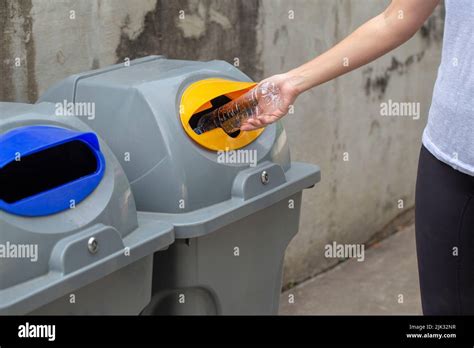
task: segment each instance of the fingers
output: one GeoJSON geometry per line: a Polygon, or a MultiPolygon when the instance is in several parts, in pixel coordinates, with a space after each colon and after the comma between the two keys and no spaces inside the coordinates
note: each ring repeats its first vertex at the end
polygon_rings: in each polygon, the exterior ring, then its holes
{"type": "Polygon", "coordinates": [[[264,125],[256,119],[248,119],[241,127],[240,129],[246,131],[254,130],[259,128],[264,127],[264,125]]]}
{"type": "Polygon", "coordinates": [[[253,118],[247,119],[245,123],[242,125],[240,129],[244,131],[248,131],[258,129],[266,126],[277,121],[278,117],[270,115],[263,115],[261,116],[256,117],[258,118],[253,118]]]}
{"type": "Polygon", "coordinates": [[[267,125],[276,122],[279,118],[279,117],[272,115],[261,115],[263,116],[259,116],[258,118],[262,123],[267,125]]]}
{"type": "Polygon", "coordinates": [[[242,125],[240,129],[248,131],[249,130],[253,130],[264,127],[267,125],[258,118],[249,118],[251,119],[247,119],[245,123],[242,125]]]}
{"type": "Polygon", "coordinates": [[[256,128],[247,123],[243,125],[242,125],[240,129],[240,130],[245,131],[251,131],[256,129],[256,128]]]}

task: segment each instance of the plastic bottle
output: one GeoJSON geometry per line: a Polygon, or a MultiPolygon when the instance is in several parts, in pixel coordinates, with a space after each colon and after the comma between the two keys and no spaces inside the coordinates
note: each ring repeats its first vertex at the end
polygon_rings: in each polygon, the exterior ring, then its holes
{"type": "Polygon", "coordinates": [[[244,121],[251,117],[255,117],[263,113],[270,113],[280,107],[281,101],[280,89],[274,83],[266,82],[249,91],[243,95],[202,116],[194,130],[198,135],[216,128],[221,127],[227,134],[231,134],[239,130],[244,121]]]}

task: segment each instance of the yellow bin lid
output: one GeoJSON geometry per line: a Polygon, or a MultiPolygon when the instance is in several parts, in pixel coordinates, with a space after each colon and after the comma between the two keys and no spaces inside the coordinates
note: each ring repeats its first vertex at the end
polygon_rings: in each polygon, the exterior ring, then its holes
{"type": "Polygon", "coordinates": [[[251,131],[241,131],[235,138],[230,136],[222,128],[217,128],[199,135],[195,133],[189,123],[190,120],[193,115],[212,107],[211,100],[215,98],[223,95],[231,99],[235,99],[254,87],[257,84],[253,82],[242,82],[227,80],[219,78],[209,78],[192,83],[184,92],[181,99],[180,108],[180,117],[182,125],[188,136],[200,145],[208,149],[217,151],[222,150],[232,150],[241,148],[251,143],[263,132],[264,128],[251,131]]]}

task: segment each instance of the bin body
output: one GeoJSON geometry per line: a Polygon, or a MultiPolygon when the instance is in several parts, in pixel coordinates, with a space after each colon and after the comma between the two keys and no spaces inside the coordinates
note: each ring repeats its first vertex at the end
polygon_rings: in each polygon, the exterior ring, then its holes
{"type": "Polygon", "coordinates": [[[114,153],[127,175],[141,218],[159,220],[173,225],[176,241],[170,248],[154,255],[152,300],[142,314],[277,314],[281,287],[283,258],[287,245],[298,229],[302,190],[312,186],[321,178],[318,166],[291,161],[286,134],[280,122],[251,133],[243,132],[230,136],[218,128],[199,138],[190,133],[192,123],[201,113],[238,96],[253,86],[251,79],[231,65],[221,61],[199,62],[172,60],[153,56],[134,61],[128,66],[122,64],[72,76],[46,92],[40,100],[55,103],[66,101],[94,102],[96,106],[96,118],[83,121],[102,136],[114,153]],[[248,159],[253,156],[254,161],[233,161],[239,154],[248,159]]]}
{"type": "Polygon", "coordinates": [[[137,315],[147,306],[150,300],[150,293],[151,287],[153,254],[149,255],[97,280],[93,282],[54,300],[30,312],[29,315],[137,315]]]}
{"type": "Polygon", "coordinates": [[[55,104],[43,103],[35,105],[0,102],[0,245],[9,252],[2,256],[0,271],[0,314],[139,314],[150,301],[153,253],[166,247],[175,240],[172,225],[148,219],[145,223],[138,219],[133,197],[127,177],[110,149],[77,117],[55,116],[55,104]],[[95,161],[85,162],[89,155],[95,155],[95,161]],[[83,170],[92,165],[89,174],[83,170]]]}
{"type": "Polygon", "coordinates": [[[144,314],[277,314],[281,289],[282,271],[285,251],[289,242],[297,232],[301,199],[301,192],[261,210],[207,235],[187,240],[180,239],[167,250],[155,255],[154,264],[155,280],[153,286],[153,299],[144,314]],[[295,208],[289,211],[288,205],[292,201],[295,208]]]}

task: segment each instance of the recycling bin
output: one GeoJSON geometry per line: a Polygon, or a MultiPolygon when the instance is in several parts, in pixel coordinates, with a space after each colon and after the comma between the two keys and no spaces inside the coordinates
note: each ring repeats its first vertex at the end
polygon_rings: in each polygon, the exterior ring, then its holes
{"type": "Polygon", "coordinates": [[[119,163],[107,145],[87,126],[76,117],[60,117],[55,115],[55,104],[46,103],[34,105],[0,102],[0,314],[139,314],[150,301],[151,295],[153,253],[168,247],[174,240],[173,225],[148,217],[141,217],[137,211],[128,180],[119,163]]]}
{"type": "Polygon", "coordinates": [[[130,62],[72,76],[54,86],[43,95],[39,101],[57,103],[95,103],[95,119],[84,118],[84,122],[97,132],[111,148],[127,175],[138,210],[143,211],[143,217],[173,224],[176,241],[166,250],[154,254],[152,300],[141,314],[277,314],[282,280],[282,268],[285,250],[298,229],[302,191],[315,185],[320,179],[319,166],[291,161],[286,132],[280,122],[250,132],[240,131],[228,135],[220,127],[200,135],[192,131],[202,115],[241,95],[256,85],[252,80],[233,66],[223,61],[202,62],[167,59],[161,56],[151,56],[130,62]]]}

